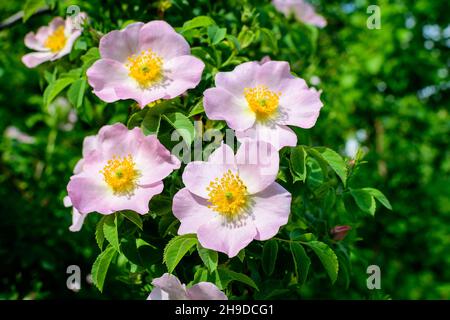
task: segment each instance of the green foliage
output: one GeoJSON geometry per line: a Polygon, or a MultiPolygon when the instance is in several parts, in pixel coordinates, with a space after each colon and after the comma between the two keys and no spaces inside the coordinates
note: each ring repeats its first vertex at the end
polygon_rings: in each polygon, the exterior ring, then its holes
{"type": "MultiPolygon", "coordinates": [[[[448,228],[450,155],[449,146],[448,46],[446,1],[378,1],[382,11],[382,29],[369,30],[366,26],[368,1],[312,1],[329,22],[322,30],[284,17],[267,1],[170,1],[171,7],[162,9],[158,2],[76,1],[92,20],[67,57],[28,70],[19,59],[29,51],[22,42],[26,34],[46,24],[55,16],[66,14],[67,2],[29,0],[24,3],[4,0],[0,5],[0,20],[5,19],[23,9],[23,20],[0,31],[0,105],[0,145],[1,247],[2,273],[0,280],[5,289],[0,294],[1,299],[84,298],[122,298],[143,299],[149,294],[151,281],[165,272],[175,273],[183,283],[213,282],[232,299],[318,298],[323,299],[449,299],[450,267],[448,228]],[[204,113],[202,92],[213,85],[216,72],[229,71],[244,61],[258,61],[265,56],[289,62],[294,73],[322,92],[323,108],[315,126],[307,130],[295,128],[300,146],[281,149],[278,182],[293,195],[290,222],[280,229],[276,237],[266,241],[254,241],[234,258],[203,248],[193,235],[177,236],[178,221],[171,212],[173,194],[182,187],[180,170],[166,178],[164,192],[150,201],[150,213],[142,216],[129,211],[104,216],[89,214],[80,233],[70,233],[71,209],[63,207],[62,199],[67,194],[66,185],[81,154],[82,138],[96,133],[102,125],[123,122],[130,128],[140,127],[146,135],[155,134],[168,149],[173,145],[169,134],[175,129],[190,149],[200,135],[192,121],[200,121],[204,128],[226,129],[224,122],[208,120],[204,113]],[[157,102],[141,110],[130,100],[107,105],[96,97],[87,81],[86,70],[101,57],[97,46],[102,35],[136,21],[148,21],[163,18],[187,39],[193,54],[205,62],[205,70],[199,86],[181,97],[157,102]],[[84,276],[91,270],[94,287],[83,283],[82,291],[74,293],[66,289],[64,267],[75,263],[80,265],[84,276]],[[382,273],[382,291],[374,293],[366,288],[366,267],[372,264],[380,265],[382,273]],[[342,241],[333,240],[330,229],[337,225],[348,225],[353,228],[342,241]],[[12,126],[29,135],[33,142],[27,143],[6,134],[12,126]],[[348,147],[350,141],[357,141],[359,153],[349,152],[348,147]],[[37,14],[37,10],[46,5],[50,10],[37,14]],[[439,34],[426,33],[430,27],[439,34]]],[[[201,141],[204,150],[218,145],[210,141],[201,141]]]]}

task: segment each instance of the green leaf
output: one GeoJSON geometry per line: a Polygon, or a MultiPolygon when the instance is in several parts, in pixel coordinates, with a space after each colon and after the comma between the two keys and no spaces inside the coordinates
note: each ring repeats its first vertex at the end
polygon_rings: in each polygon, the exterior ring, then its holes
{"type": "Polygon", "coordinates": [[[374,215],[376,210],[376,205],[374,197],[372,194],[362,189],[350,189],[350,192],[353,198],[358,206],[363,212],[368,213],[372,215],[374,215]]]}
{"type": "Polygon", "coordinates": [[[251,45],[255,38],[255,33],[246,26],[244,26],[240,32],[238,36],[238,40],[240,44],[241,49],[243,49],[251,45]]]}
{"type": "Polygon", "coordinates": [[[97,258],[92,267],[91,273],[93,282],[98,289],[102,292],[104,283],[109,266],[116,252],[115,248],[109,245],[97,258]]]}
{"type": "Polygon", "coordinates": [[[199,100],[190,111],[188,117],[192,117],[193,116],[201,113],[204,112],[203,99],[203,98],[199,100]]]}
{"type": "Polygon", "coordinates": [[[169,273],[172,273],[175,268],[180,261],[184,256],[193,246],[197,244],[197,239],[195,235],[191,234],[186,234],[188,235],[177,236],[171,239],[164,249],[164,261],[168,269],[169,273]]]}
{"type": "Polygon", "coordinates": [[[69,102],[76,108],[79,108],[82,104],[87,84],[87,82],[85,78],[81,78],[72,83],[69,89],[67,94],[69,102]]]}
{"type": "Polygon", "coordinates": [[[99,221],[96,226],[95,234],[95,238],[98,246],[100,249],[101,250],[103,250],[103,246],[105,238],[103,230],[104,220],[109,216],[103,216],[99,221]]]}
{"type": "Polygon", "coordinates": [[[294,184],[296,181],[300,181],[304,182],[306,179],[306,173],[307,175],[306,166],[306,160],[307,154],[302,146],[298,146],[292,149],[291,148],[290,163],[290,167],[293,178],[294,184]]]}
{"type": "Polygon", "coordinates": [[[260,28],[260,30],[265,38],[267,42],[268,46],[270,46],[270,47],[274,53],[277,53],[278,51],[278,42],[276,38],[274,33],[270,30],[266,28],[260,28]]]}
{"type": "Polygon", "coordinates": [[[348,169],[344,160],[338,153],[328,148],[322,147],[318,147],[320,148],[315,148],[310,150],[316,150],[334,171],[339,177],[344,185],[345,186],[346,184],[348,169]]]}
{"type": "Polygon", "coordinates": [[[292,255],[295,267],[295,272],[297,280],[300,284],[304,284],[307,278],[308,273],[311,262],[310,258],[307,255],[305,250],[302,245],[299,244],[295,242],[291,242],[290,244],[290,248],[292,255]]]}
{"type": "Polygon", "coordinates": [[[144,135],[149,135],[153,134],[157,135],[159,131],[161,116],[152,112],[147,112],[141,124],[141,128],[143,131],[144,135]]]}
{"type": "Polygon", "coordinates": [[[240,251],[237,256],[239,260],[243,263],[245,258],[245,249],[244,249],[240,250],[240,251]]]}
{"type": "Polygon", "coordinates": [[[45,90],[44,89],[43,100],[44,106],[48,106],[58,95],[58,94],[75,81],[76,80],[70,77],[65,77],[57,80],[49,84],[45,90]]]}
{"type": "Polygon", "coordinates": [[[363,188],[360,190],[365,190],[363,191],[367,192],[377,199],[381,204],[387,208],[387,209],[392,210],[392,207],[389,201],[384,194],[380,191],[376,189],[372,188],[363,188]]]}
{"type": "Polygon", "coordinates": [[[190,146],[194,138],[195,130],[193,123],[184,115],[180,113],[171,113],[173,114],[163,115],[163,116],[168,122],[168,123],[176,129],[183,139],[188,146],[190,146]]]}
{"type": "Polygon", "coordinates": [[[99,50],[97,47],[92,47],[94,48],[90,48],[82,57],[81,55],[81,59],[83,63],[82,67],[82,71],[83,75],[84,75],[86,71],[93,63],[99,59],[100,59],[100,55],[99,50]]]}
{"type": "Polygon", "coordinates": [[[211,25],[215,24],[215,21],[211,18],[207,16],[199,16],[197,17],[196,17],[191,20],[185,22],[182,27],[181,32],[182,33],[192,29],[204,27],[207,27],[211,25]]]}
{"type": "Polygon", "coordinates": [[[263,249],[262,262],[262,267],[265,273],[270,276],[274,271],[278,252],[278,244],[276,240],[270,240],[265,242],[263,249]]]}
{"type": "Polygon", "coordinates": [[[23,22],[25,22],[34,14],[40,9],[42,8],[46,8],[47,7],[46,2],[45,0],[27,0],[23,8],[24,13],[23,18],[23,22]]]}
{"type": "Polygon", "coordinates": [[[208,269],[211,272],[215,271],[217,267],[218,263],[218,254],[216,251],[207,249],[202,247],[198,242],[197,244],[197,250],[200,257],[204,264],[208,269]]]}
{"type": "Polygon", "coordinates": [[[227,31],[227,29],[225,28],[220,28],[216,25],[211,25],[213,26],[208,27],[207,33],[212,45],[215,45],[219,43],[225,38],[227,31]]]}
{"type": "Polygon", "coordinates": [[[113,248],[120,252],[120,243],[118,235],[117,220],[117,215],[115,214],[111,214],[107,216],[106,215],[103,226],[103,230],[104,236],[108,242],[112,245],[113,248]]]}
{"type": "Polygon", "coordinates": [[[333,250],[326,244],[322,242],[318,241],[312,241],[304,243],[304,244],[310,247],[315,253],[319,258],[327,273],[330,279],[332,284],[336,281],[339,269],[339,265],[337,257],[333,250]]]}
{"type": "Polygon", "coordinates": [[[258,287],[255,283],[251,278],[244,274],[235,272],[231,270],[220,267],[217,270],[219,275],[222,288],[225,288],[228,284],[229,282],[233,281],[237,281],[243,283],[252,287],[259,291],[258,287]]]}
{"type": "Polygon", "coordinates": [[[140,230],[143,230],[143,223],[140,215],[137,213],[133,211],[125,210],[127,211],[122,211],[122,215],[137,226],[140,230]]]}

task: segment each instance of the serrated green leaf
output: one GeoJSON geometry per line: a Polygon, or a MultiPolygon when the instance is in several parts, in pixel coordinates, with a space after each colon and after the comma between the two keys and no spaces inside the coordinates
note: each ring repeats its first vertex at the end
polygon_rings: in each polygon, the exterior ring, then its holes
{"type": "Polygon", "coordinates": [[[229,282],[233,281],[237,281],[243,283],[252,287],[259,291],[258,287],[255,283],[251,278],[244,274],[235,272],[231,270],[219,267],[217,270],[218,271],[218,275],[220,278],[220,280],[222,288],[225,288],[228,284],[229,282]]]}
{"type": "Polygon", "coordinates": [[[149,135],[153,134],[157,135],[159,131],[161,117],[159,114],[155,114],[150,112],[147,112],[141,124],[141,128],[142,130],[145,135],[149,135]]]}
{"type": "Polygon", "coordinates": [[[219,43],[225,38],[227,31],[227,29],[225,28],[220,28],[216,25],[213,25],[208,27],[207,32],[209,38],[212,45],[215,45],[219,43]]]}
{"type": "Polygon", "coordinates": [[[96,226],[95,237],[97,244],[101,251],[102,249],[103,251],[103,246],[105,238],[103,231],[103,226],[105,219],[108,216],[103,216],[99,221],[96,226]]]}
{"type": "Polygon", "coordinates": [[[164,249],[164,261],[168,269],[169,273],[172,273],[175,268],[184,256],[193,246],[197,244],[197,239],[195,235],[191,234],[186,234],[188,235],[177,236],[171,239],[164,249]]]}
{"type": "Polygon", "coordinates": [[[192,117],[193,116],[201,113],[204,112],[203,99],[203,98],[199,100],[190,111],[188,117],[192,117]]]}
{"type": "Polygon", "coordinates": [[[310,148],[310,149],[316,157],[316,159],[318,158],[314,151],[318,153],[322,159],[326,161],[326,162],[333,170],[339,177],[344,185],[345,186],[346,184],[348,169],[344,160],[338,153],[331,149],[323,147],[319,147],[317,148],[310,148]]]}
{"type": "Polygon", "coordinates": [[[278,252],[278,244],[276,240],[270,240],[265,242],[263,249],[262,262],[262,266],[263,270],[266,274],[270,276],[274,271],[278,252]]]}
{"type": "Polygon", "coordinates": [[[215,271],[217,267],[218,263],[218,254],[216,251],[204,248],[199,244],[201,243],[197,243],[197,250],[200,257],[204,264],[208,269],[211,272],[215,271]]]}
{"type": "Polygon", "coordinates": [[[306,160],[307,154],[303,147],[302,146],[298,146],[292,149],[291,148],[290,163],[290,167],[294,182],[299,181],[305,182],[307,172],[306,169],[306,160]]]}
{"type": "Polygon", "coordinates": [[[175,129],[176,129],[187,145],[190,146],[194,138],[195,133],[195,129],[193,123],[184,115],[180,113],[171,113],[173,114],[163,115],[164,119],[167,120],[170,125],[175,129]]]}
{"type": "Polygon", "coordinates": [[[93,282],[98,289],[102,292],[103,290],[104,283],[106,276],[108,270],[111,262],[116,252],[115,248],[109,245],[97,258],[94,263],[92,267],[91,273],[93,282]]]}
{"type": "Polygon", "coordinates": [[[120,251],[120,243],[118,234],[117,221],[117,216],[116,214],[113,214],[106,216],[103,225],[103,230],[104,236],[108,242],[112,245],[112,247],[116,249],[116,251],[120,251]]]}
{"type": "Polygon", "coordinates": [[[378,189],[372,188],[363,188],[360,190],[365,190],[363,191],[367,192],[377,199],[381,204],[387,208],[387,209],[392,210],[392,207],[389,201],[385,195],[380,191],[378,189]]]}
{"type": "Polygon", "coordinates": [[[322,242],[318,241],[312,241],[310,242],[306,242],[303,244],[309,246],[313,250],[320,260],[326,271],[330,279],[332,284],[336,281],[339,269],[339,265],[337,257],[333,250],[326,244],[322,242]]]}
{"type": "Polygon", "coordinates": [[[192,29],[206,27],[215,24],[215,21],[211,18],[207,16],[198,16],[186,22],[185,22],[181,30],[181,33],[185,32],[192,29]]]}
{"type": "Polygon", "coordinates": [[[90,48],[80,59],[81,59],[83,63],[82,68],[82,74],[84,75],[87,69],[92,66],[92,64],[96,61],[100,59],[100,53],[98,48],[96,47],[92,47],[94,48],[90,48]]]}
{"type": "Polygon", "coordinates": [[[295,242],[291,242],[290,244],[290,248],[294,263],[295,267],[295,272],[297,280],[300,284],[304,284],[307,278],[307,277],[311,263],[311,261],[303,247],[303,246],[295,242]]]}
{"type": "Polygon", "coordinates": [[[376,210],[376,205],[374,197],[371,193],[362,189],[350,189],[350,192],[357,205],[363,212],[368,213],[372,215],[374,215],[376,210]]]}
{"type": "Polygon", "coordinates": [[[141,230],[143,230],[143,224],[141,216],[137,213],[133,211],[126,210],[121,212],[123,216],[133,223],[141,230]]]}

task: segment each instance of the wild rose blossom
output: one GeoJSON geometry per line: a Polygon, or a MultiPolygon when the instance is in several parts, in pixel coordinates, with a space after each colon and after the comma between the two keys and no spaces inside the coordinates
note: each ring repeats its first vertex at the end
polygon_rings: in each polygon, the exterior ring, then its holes
{"type": "Polygon", "coordinates": [[[324,17],[316,13],[314,7],[305,0],[273,0],[273,4],[277,10],[283,14],[288,17],[292,14],[294,14],[295,18],[300,21],[306,24],[310,24],[321,28],[326,27],[327,23],[324,17]]]}
{"type": "Polygon", "coordinates": [[[291,194],[275,181],[279,167],[279,154],[273,146],[264,142],[259,142],[246,140],[240,147],[235,156],[232,149],[224,143],[212,153],[207,162],[195,161],[187,164],[182,177],[185,187],[174,196],[172,209],[174,214],[181,222],[178,234],[196,234],[200,243],[203,247],[226,253],[230,258],[235,256],[254,239],[259,240],[266,240],[276,235],[280,227],[287,223],[290,211],[291,194]]]}
{"type": "Polygon", "coordinates": [[[109,214],[122,210],[132,210],[144,215],[148,210],[148,203],[153,196],[162,192],[163,188],[162,180],[174,170],[180,168],[180,161],[169,152],[153,135],[145,136],[139,128],[129,130],[122,124],[118,123],[113,125],[108,125],[101,128],[97,136],[85,138],[83,149],[83,157],[78,163],[67,187],[69,200],[65,201],[67,205],[72,204],[75,210],[73,229],[77,229],[87,213],[96,211],[102,214],[109,214]]]}
{"type": "Polygon", "coordinates": [[[166,273],[161,277],[153,280],[152,284],[154,288],[146,300],[228,300],[225,294],[218,289],[213,283],[207,282],[200,282],[189,288],[180,282],[178,278],[170,274],[166,273]]]}
{"type": "MultiPolygon", "coordinates": [[[[38,29],[37,33],[31,32],[25,36],[25,45],[29,48],[37,52],[27,54],[22,57],[22,62],[29,68],[33,68],[44,62],[57,60],[71,52],[75,40],[81,35],[82,31],[76,24],[72,18],[64,19],[60,17],[57,17],[52,20],[48,26],[45,26],[38,29]]],[[[87,16],[83,13],[79,13],[82,22],[87,16]]]]}
{"type": "Polygon", "coordinates": [[[190,54],[190,47],[186,40],[164,21],[152,21],[146,24],[139,22],[128,25],[125,29],[112,31],[101,38],[99,47],[101,59],[97,61],[87,70],[88,82],[94,88],[93,92],[101,99],[107,102],[112,102],[125,99],[133,99],[139,104],[141,108],[150,103],[159,99],[170,99],[180,95],[189,89],[196,87],[200,81],[204,67],[204,63],[190,54]]]}
{"type": "Polygon", "coordinates": [[[279,149],[285,146],[294,146],[298,143],[296,135],[287,125],[297,126],[303,128],[310,128],[314,126],[323,105],[320,99],[320,93],[313,88],[309,88],[304,80],[293,76],[290,72],[290,68],[288,62],[272,61],[267,61],[262,64],[258,62],[249,62],[238,65],[232,72],[219,72],[215,78],[216,87],[208,89],[204,92],[204,107],[208,118],[216,120],[225,120],[229,127],[237,131],[236,136],[241,141],[248,138],[269,142],[279,149]]]}

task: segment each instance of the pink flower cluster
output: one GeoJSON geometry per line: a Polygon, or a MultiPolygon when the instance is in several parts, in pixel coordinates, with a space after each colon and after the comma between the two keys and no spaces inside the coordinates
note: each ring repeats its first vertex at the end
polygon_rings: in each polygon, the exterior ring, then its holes
{"type": "MultiPolygon", "coordinates": [[[[196,161],[186,164],[182,177],[185,187],[177,192],[173,199],[173,215],[180,220],[179,234],[196,234],[199,242],[203,247],[224,253],[233,258],[253,240],[266,240],[274,237],[289,218],[292,195],[276,182],[279,166],[279,150],[283,147],[297,145],[297,136],[289,126],[312,128],[316,122],[322,105],[319,91],[308,87],[304,80],[293,75],[286,61],[264,61],[239,64],[233,71],[216,73],[215,86],[204,91],[204,108],[209,120],[224,120],[235,133],[241,144],[236,153],[224,143],[212,153],[207,161],[196,161]]],[[[64,205],[73,207],[73,221],[70,231],[79,231],[87,214],[94,212],[106,215],[123,210],[132,210],[140,214],[147,214],[152,197],[164,191],[163,179],[181,167],[180,161],[165,148],[155,135],[146,136],[139,128],[129,129],[121,123],[103,126],[97,135],[86,137],[83,144],[83,157],[77,164],[67,187],[68,195],[64,200],[64,205]]],[[[95,95],[105,102],[132,99],[142,108],[158,99],[172,99],[197,86],[201,80],[205,63],[191,55],[188,42],[165,21],[152,21],[148,23],[132,23],[122,30],[112,31],[101,38],[99,47],[101,58],[87,70],[87,77],[95,95]]],[[[43,27],[35,34],[30,32],[25,39],[26,46],[38,51],[25,55],[22,61],[30,68],[45,61],[57,59],[69,53],[75,40],[82,34],[61,18],[55,18],[48,27],[43,27]]],[[[211,283],[200,283],[188,289],[173,275],[166,274],[153,281],[154,289],[148,299],[226,299],[225,295],[211,283]]],[[[278,1],[273,2],[280,11],[287,14],[293,10],[297,17],[305,22],[324,27],[324,20],[315,14],[311,7],[302,1],[278,1]]]]}

